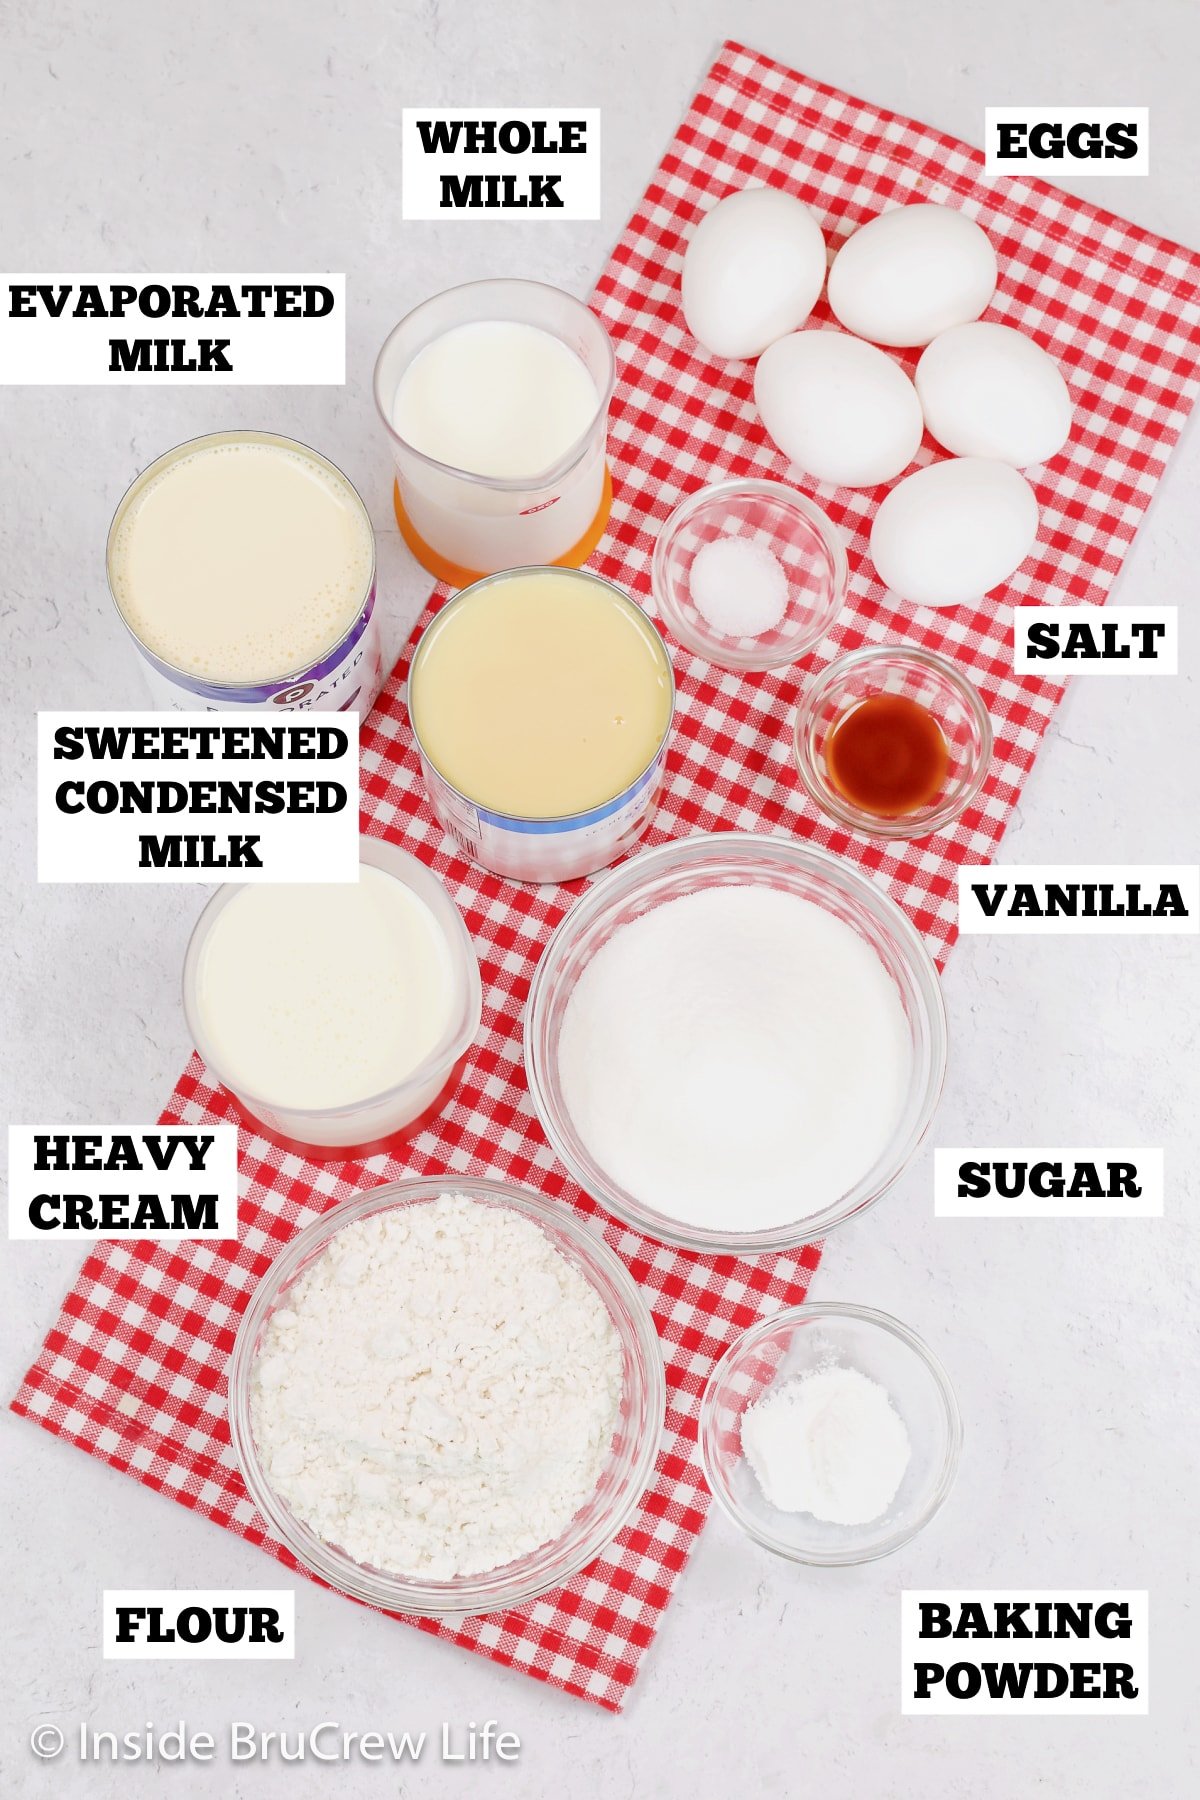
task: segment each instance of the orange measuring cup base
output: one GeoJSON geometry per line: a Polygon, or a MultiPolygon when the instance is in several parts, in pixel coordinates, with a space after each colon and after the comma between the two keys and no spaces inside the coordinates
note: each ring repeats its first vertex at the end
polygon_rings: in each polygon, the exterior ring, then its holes
{"type": "MultiPolygon", "coordinates": [[[[440,581],[456,588],[467,587],[495,570],[470,570],[447,559],[425,542],[415,529],[403,505],[398,482],[394,482],[393,496],[394,511],[400,532],[406,544],[418,562],[440,581]]],[[[554,565],[575,568],[585,563],[597,546],[608,522],[612,504],[612,486],[610,469],[606,465],[600,506],[586,532],[567,552],[554,560],[554,565]]]]}

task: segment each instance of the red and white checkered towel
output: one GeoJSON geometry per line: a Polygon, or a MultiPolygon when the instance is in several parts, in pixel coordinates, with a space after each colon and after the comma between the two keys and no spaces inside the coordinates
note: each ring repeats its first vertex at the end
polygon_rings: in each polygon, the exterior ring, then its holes
{"type": "MultiPolygon", "coordinates": [[[[712,66],[599,283],[594,302],[616,342],[620,372],[609,436],[617,503],[594,567],[646,600],[654,534],[681,495],[718,478],[758,472],[794,480],[755,419],[748,366],[709,361],[689,338],[678,305],[681,252],[698,218],[720,195],[758,182],[783,186],[813,206],[833,244],[886,206],[913,200],[946,201],[979,220],[997,249],[1002,279],[988,316],[1020,326],[1048,349],[1070,380],[1077,416],[1070,446],[1034,479],[1043,518],[1036,550],[1005,590],[977,609],[932,613],[886,604],[866,553],[868,523],[880,495],[814,490],[850,539],[852,580],[846,613],[802,669],[747,677],[721,672],[677,649],[679,704],[666,796],[649,842],[712,828],[792,832],[851,860],[892,892],[942,959],[954,936],[955,865],[991,858],[1061,689],[1011,674],[1011,604],[1023,601],[1103,601],[1197,392],[1200,355],[1200,258],[1037,181],[984,181],[981,154],[930,129],[824,87],[731,43],[712,66]],[[790,716],[807,672],[845,648],[899,637],[957,658],[982,690],[996,729],[995,761],[979,803],[949,833],[920,845],[867,843],[820,821],[802,799],[790,762],[790,716]]],[[[463,863],[424,806],[406,717],[401,663],[364,732],[364,830],[400,840],[436,868],[462,906],[480,954],[486,999],[483,1034],[452,1105],[402,1156],[319,1167],[242,1132],[243,1231],[239,1244],[103,1245],[87,1261],[15,1402],[15,1410],[287,1561],[247,1499],[228,1447],[225,1374],[240,1310],[276,1251],[316,1215],[357,1188],[425,1172],[493,1173],[555,1196],[583,1213],[625,1260],[651,1301],[669,1364],[667,1432],[652,1488],[619,1542],[564,1590],[509,1614],[423,1627],[615,1710],[621,1705],[702,1524],[707,1503],[694,1449],[697,1406],[707,1372],[733,1334],[769,1308],[803,1299],[817,1250],[753,1261],[700,1258],[653,1243],[601,1217],[556,1166],[528,1105],[518,1025],[534,963],[574,890],[521,890],[463,863]]],[[[168,1120],[221,1120],[228,1106],[194,1057],[165,1111],[168,1120]]]]}

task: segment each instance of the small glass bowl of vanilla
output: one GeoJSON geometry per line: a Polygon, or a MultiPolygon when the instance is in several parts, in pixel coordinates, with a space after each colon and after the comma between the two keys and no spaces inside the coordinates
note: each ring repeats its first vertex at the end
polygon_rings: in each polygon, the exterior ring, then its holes
{"type": "Polygon", "coordinates": [[[788,1560],[812,1565],[839,1566],[866,1563],[893,1553],[922,1531],[944,1504],[956,1477],[964,1431],[949,1377],[931,1349],[908,1327],[885,1313],[857,1305],[806,1302],[760,1321],[736,1338],[710,1376],[700,1408],[699,1447],[706,1480],[720,1510],[754,1542],[788,1560]],[[804,1408],[784,1408],[795,1416],[796,1441],[790,1444],[777,1418],[769,1441],[761,1431],[756,1444],[751,1415],[766,1400],[791,1399],[812,1376],[827,1381],[838,1371],[853,1373],[843,1418],[809,1409],[809,1430],[820,1424],[821,1441],[803,1444],[804,1408]],[[893,1487],[881,1464],[888,1463],[897,1481],[874,1518],[861,1518],[851,1500],[893,1487]],[[820,1517],[791,1503],[806,1488],[843,1502],[817,1508],[838,1517],[820,1517]],[[871,1389],[875,1405],[857,1406],[855,1388],[871,1389]],[[778,1463],[763,1460],[763,1441],[778,1463]],[[897,1455],[896,1437],[907,1453],[897,1455]]]}
{"type": "Polygon", "coordinates": [[[869,645],[849,651],[831,662],[800,697],[794,725],[794,755],[802,789],[826,817],[843,827],[884,841],[928,838],[958,820],[979,797],[989,771],[993,744],[992,724],[980,693],[951,660],[915,645],[869,645]]]}

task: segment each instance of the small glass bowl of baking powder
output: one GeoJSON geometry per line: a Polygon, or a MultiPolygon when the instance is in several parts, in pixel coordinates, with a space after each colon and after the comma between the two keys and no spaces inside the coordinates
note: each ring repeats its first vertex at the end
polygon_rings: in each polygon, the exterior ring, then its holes
{"type": "Polygon", "coordinates": [[[847,552],[839,530],[815,503],[783,483],[758,479],[725,481],[684,497],[659,532],[653,556],[652,583],[657,612],[675,639],[713,664],[735,671],[764,671],[794,664],[822,640],[843,607],[848,581],[847,552]]]}
{"type": "Polygon", "coordinates": [[[701,1405],[698,1442],[707,1483],[721,1510],[753,1541],[787,1560],[813,1565],[842,1566],[870,1562],[893,1553],[922,1531],[945,1502],[956,1477],[963,1435],[960,1412],[948,1377],[938,1358],[913,1331],[886,1313],[855,1305],[807,1302],[760,1321],[737,1337],[710,1376],[701,1405]],[[766,1397],[819,1371],[853,1369],[883,1390],[907,1434],[909,1454],[897,1491],[880,1515],[863,1524],[832,1523],[807,1512],[782,1510],[769,1501],[743,1445],[743,1416],[766,1397]]]}
{"type": "Polygon", "coordinates": [[[229,1421],[234,1454],[250,1497],[272,1533],[310,1574],[355,1599],[385,1610],[429,1618],[506,1611],[560,1587],[604,1550],[631,1518],[653,1474],[665,1417],[665,1373],[657,1332],[645,1300],[621,1261],[561,1202],[553,1203],[501,1181],[446,1175],[378,1186],[334,1207],[298,1234],[278,1255],[253,1293],[239,1328],[229,1367],[229,1421]],[[592,1494],[558,1538],[495,1570],[441,1580],[413,1577],[360,1563],[300,1521],[270,1485],[254,1440],[251,1398],[252,1376],[266,1324],[301,1274],[325,1253],[332,1239],[347,1226],[386,1211],[431,1203],[445,1193],[516,1212],[540,1227],[554,1248],[583,1275],[603,1301],[617,1334],[622,1358],[622,1389],[612,1446],[592,1494]]]}

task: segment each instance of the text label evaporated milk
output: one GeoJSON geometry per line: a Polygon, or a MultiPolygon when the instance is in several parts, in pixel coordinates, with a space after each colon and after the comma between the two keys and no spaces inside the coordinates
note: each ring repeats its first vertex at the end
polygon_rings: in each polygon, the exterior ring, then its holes
{"type": "Polygon", "coordinates": [[[109,590],[143,658],[155,704],[179,710],[369,710],[382,682],[382,655],[375,615],[375,545],[370,521],[358,493],[334,465],[298,442],[264,433],[240,431],[199,438],[166,453],[139,476],[119,505],[109,536],[107,558],[109,590]]]}

